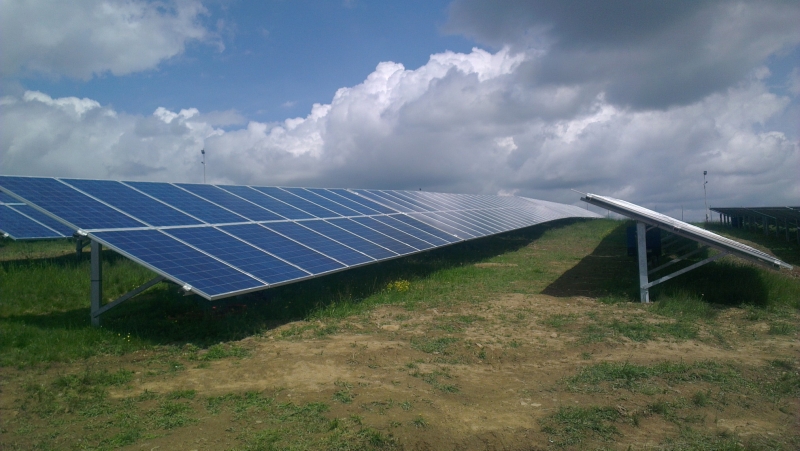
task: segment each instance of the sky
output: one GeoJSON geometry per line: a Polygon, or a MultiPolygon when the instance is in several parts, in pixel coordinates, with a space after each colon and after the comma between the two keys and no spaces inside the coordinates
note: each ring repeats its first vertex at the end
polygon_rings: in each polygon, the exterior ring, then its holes
{"type": "Polygon", "coordinates": [[[509,194],[577,204],[582,191],[621,198],[676,217],[700,221],[704,213],[703,171],[708,171],[706,190],[709,206],[800,205],[800,3],[789,1],[672,1],[458,0],[447,1],[285,0],[83,0],[79,2],[0,0],[0,174],[202,183],[201,149],[205,149],[208,183],[424,190],[462,193],[509,194]]]}

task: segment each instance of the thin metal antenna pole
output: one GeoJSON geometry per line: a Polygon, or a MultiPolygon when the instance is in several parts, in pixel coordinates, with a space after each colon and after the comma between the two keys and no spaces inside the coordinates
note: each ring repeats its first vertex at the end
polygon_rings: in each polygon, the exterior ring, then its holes
{"type": "Polygon", "coordinates": [[[706,187],[707,183],[706,179],[707,171],[703,171],[704,183],[704,194],[705,214],[705,222],[708,223],[709,221],[708,209],[707,200],[706,187]]]}
{"type": "Polygon", "coordinates": [[[203,182],[205,185],[206,181],[206,168],[205,155],[205,151],[203,148],[201,151],[202,156],[203,172],[203,182]]]}

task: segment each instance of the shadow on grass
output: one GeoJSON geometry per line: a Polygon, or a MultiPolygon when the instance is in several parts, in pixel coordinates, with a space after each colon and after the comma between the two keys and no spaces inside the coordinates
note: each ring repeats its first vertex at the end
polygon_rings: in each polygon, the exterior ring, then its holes
{"type": "MultiPolygon", "coordinates": [[[[626,228],[630,222],[623,222],[601,241],[594,251],[543,290],[544,294],[560,297],[583,296],[601,298],[606,297],[619,300],[639,301],[637,258],[627,255],[626,228]]],[[[678,276],[650,289],[652,302],[664,297],[688,296],[714,304],[732,306],[749,305],[766,306],[770,303],[769,290],[760,269],[748,264],[724,260],[708,264],[678,276]]],[[[650,276],[651,281],[708,257],[702,252],[691,259],[650,276]]]]}
{"type": "MultiPolygon", "coordinates": [[[[401,279],[412,281],[424,279],[434,273],[456,267],[470,265],[501,254],[518,250],[536,240],[547,230],[567,226],[583,219],[564,219],[481,239],[461,243],[402,258],[370,265],[246,295],[209,303],[196,295],[184,296],[179,288],[173,284],[160,284],[103,315],[103,328],[124,335],[129,333],[152,344],[176,344],[191,343],[202,346],[239,339],[274,328],[288,322],[306,317],[335,303],[359,303],[370,297],[383,291],[389,282],[401,279]]],[[[7,322],[29,325],[45,329],[59,329],[90,326],[88,308],[34,315],[16,315],[3,318],[7,322]]],[[[69,265],[79,264],[74,254],[39,262],[38,264],[69,265]]],[[[123,258],[117,254],[104,252],[104,261],[109,262],[123,258]]]]}

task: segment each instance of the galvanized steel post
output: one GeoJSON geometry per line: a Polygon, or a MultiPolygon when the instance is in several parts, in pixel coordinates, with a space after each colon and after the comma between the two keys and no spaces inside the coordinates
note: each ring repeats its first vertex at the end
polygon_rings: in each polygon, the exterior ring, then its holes
{"type": "Polygon", "coordinates": [[[98,242],[92,239],[91,244],[91,273],[90,277],[91,283],[91,322],[94,327],[100,326],[100,316],[98,312],[101,307],[102,295],[102,262],[101,257],[102,245],[98,242]]]}
{"type": "Polygon", "coordinates": [[[644,303],[649,303],[649,288],[647,287],[648,281],[647,255],[646,238],[646,224],[642,222],[637,222],[636,226],[637,238],[638,259],[640,294],[640,301],[644,303]]]}

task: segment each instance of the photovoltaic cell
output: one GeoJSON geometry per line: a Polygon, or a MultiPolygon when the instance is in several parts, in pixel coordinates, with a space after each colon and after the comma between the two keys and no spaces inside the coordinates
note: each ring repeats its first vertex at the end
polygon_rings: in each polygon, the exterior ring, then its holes
{"type": "Polygon", "coordinates": [[[323,220],[321,221],[304,221],[302,225],[363,253],[377,260],[391,258],[398,254],[389,250],[323,220]]]}
{"type": "Polygon", "coordinates": [[[358,211],[351,209],[329,199],[316,194],[303,188],[282,188],[285,190],[297,196],[314,203],[322,207],[344,216],[353,216],[362,215],[358,211]]]}
{"type": "Polygon", "coordinates": [[[247,224],[221,227],[221,229],[247,242],[313,274],[319,274],[344,268],[342,264],[333,260],[294,241],[280,235],[257,224],[247,224]]]}
{"type": "Polygon", "coordinates": [[[429,225],[410,216],[401,214],[390,215],[391,217],[397,220],[435,236],[448,243],[454,243],[462,240],[447,232],[429,225]]]}
{"type": "Polygon", "coordinates": [[[333,224],[372,242],[390,250],[397,254],[402,255],[416,252],[416,249],[393,238],[357,223],[350,219],[333,219],[327,221],[333,224]]]}
{"type": "Polygon", "coordinates": [[[449,244],[449,242],[407,224],[398,220],[391,216],[376,216],[371,218],[373,219],[415,237],[435,246],[441,246],[449,244]]]}
{"type": "MultiPolygon", "coordinates": [[[[293,240],[303,244],[314,250],[349,266],[361,264],[373,261],[372,258],[334,241],[314,231],[304,227],[300,223],[286,222],[266,224],[264,226],[293,240]]],[[[304,221],[304,223],[313,221],[304,221]]]]}
{"type": "Polygon", "coordinates": [[[306,200],[281,189],[276,187],[253,187],[261,192],[311,214],[316,217],[321,218],[339,217],[340,215],[332,211],[310,202],[306,200]]]}
{"type": "Polygon", "coordinates": [[[39,239],[60,238],[64,236],[44,226],[21,214],[7,205],[0,205],[0,232],[5,233],[15,239],[39,239]]]}
{"type": "Polygon", "coordinates": [[[474,238],[477,236],[462,230],[458,226],[453,225],[451,221],[445,218],[441,218],[437,213],[413,213],[408,215],[408,216],[427,224],[432,227],[445,231],[463,240],[474,238]]]}
{"type": "Polygon", "coordinates": [[[365,190],[356,190],[355,192],[360,196],[368,199],[378,204],[382,205],[386,207],[394,210],[394,212],[409,212],[413,211],[413,210],[396,202],[393,202],[371,193],[365,190]]]}
{"type": "Polygon", "coordinates": [[[250,187],[244,186],[222,185],[219,187],[231,193],[248,200],[281,216],[291,220],[314,218],[314,216],[290,205],[284,202],[280,201],[250,187]]]}
{"type": "Polygon", "coordinates": [[[310,276],[307,272],[301,270],[268,254],[267,253],[212,227],[198,227],[195,228],[169,229],[167,233],[243,271],[248,273],[269,284],[274,284],[310,276]]]}
{"type": "Polygon", "coordinates": [[[129,185],[203,221],[210,224],[247,222],[247,219],[222,208],[178,187],[168,183],[146,182],[124,182],[129,185]]]}
{"type": "Polygon", "coordinates": [[[11,203],[20,203],[20,201],[5,193],[1,192],[0,193],[0,204],[11,203]]]}
{"type": "Polygon", "coordinates": [[[212,185],[190,184],[177,184],[178,186],[220,206],[232,211],[244,217],[254,221],[266,221],[283,220],[284,218],[264,208],[212,185]]]}
{"type": "Polygon", "coordinates": [[[433,245],[422,240],[369,217],[352,218],[356,222],[384,234],[413,247],[419,250],[430,249],[433,245]]]}
{"type": "Polygon", "coordinates": [[[211,298],[237,292],[244,292],[264,285],[261,282],[156,230],[136,230],[134,231],[119,231],[97,232],[92,234],[101,241],[122,251],[126,254],[174,280],[190,285],[196,290],[206,294],[211,298]]]}
{"type": "Polygon", "coordinates": [[[152,226],[200,225],[202,223],[179,211],[116,181],[96,180],[64,179],[63,181],[76,188],[152,226]]]}
{"type": "Polygon", "coordinates": [[[13,209],[54,230],[65,237],[70,237],[74,234],[75,230],[74,230],[28,205],[9,205],[9,208],[13,209]]]}
{"type": "Polygon", "coordinates": [[[343,205],[363,215],[372,215],[382,213],[379,211],[368,207],[360,203],[355,202],[336,193],[330,190],[323,189],[307,188],[307,190],[332,201],[343,205]]]}
{"type": "Polygon", "coordinates": [[[109,207],[71,188],[55,179],[49,178],[39,178],[0,176],[0,186],[7,189],[24,198],[27,202],[38,206],[76,226],[85,229],[144,227],[146,225],[109,207]]]}
{"type": "Polygon", "coordinates": [[[328,191],[357,203],[381,213],[387,214],[396,213],[397,211],[395,210],[374,202],[367,198],[345,189],[328,189],[328,191]]]}

